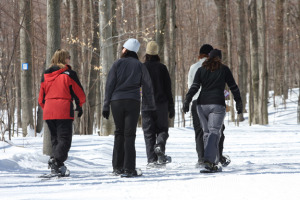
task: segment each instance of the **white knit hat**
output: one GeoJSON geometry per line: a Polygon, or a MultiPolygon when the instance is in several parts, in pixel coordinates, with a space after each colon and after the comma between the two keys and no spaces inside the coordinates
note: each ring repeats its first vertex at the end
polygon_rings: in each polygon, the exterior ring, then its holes
{"type": "Polygon", "coordinates": [[[140,42],[139,44],[138,40],[132,38],[128,39],[124,44],[123,47],[130,51],[133,51],[137,53],[140,47],[140,42]]]}

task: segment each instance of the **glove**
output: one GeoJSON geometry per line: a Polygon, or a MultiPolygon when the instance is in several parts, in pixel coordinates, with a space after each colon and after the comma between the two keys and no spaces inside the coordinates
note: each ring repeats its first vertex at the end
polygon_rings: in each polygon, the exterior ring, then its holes
{"type": "Polygon", "coordinates": [[[103,117],[108,120],[109,119],[110,111],[109,110],[107,111],[103,111],[102,114],[103,117]]]}
{"type": "Polygon", "coordinates": [[[237,114],[241,114],[243,111],[243,107],[242,100],[238,100],[237,102],[236,100],[236,106],[237,114]]]}
{"type": "Polygon", "coordinates": [[[175,115],[175,110],[174,105],[169,105],[169,109],[168,107],[169,113],[169,118],[172,119],[175,115]]]}
{"type": "Polygon", "coordinates": [[[189,109],[190,105],[189,107],[190,101],[189,103],[186,99],[183,105],[183,112],[185,113],[189,112],[189,109]]]}
{"type": "Polygon", "coordinates": [[[78,117],[80,118],[82,116],[83,112],[82,107],[78,106],[75,110],[76,111],[78,111],[78,117]]]}

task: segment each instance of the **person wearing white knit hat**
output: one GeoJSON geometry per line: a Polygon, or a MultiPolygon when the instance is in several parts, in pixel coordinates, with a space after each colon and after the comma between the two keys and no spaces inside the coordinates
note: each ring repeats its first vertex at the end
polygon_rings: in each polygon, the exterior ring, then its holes
{"type": "Polygon", "coordinates": [[[139,41],[136,39],[131,38],[129,39],[124,43],[123,47],[128,50],[131,51],[135,52],[136,53],[139,51],[140,45],[139,41]]]}
{"type": "Polygon", "coordinates": [[[113,117],[115,124],[113,155],[112,163],[114,175],[119,175],[122,177],[133,177],[138,175],[136,168],[136,152],[135,147],[136,129],[140,112],[140,104],[141,99],[140,88],[142,87],[143,94],[142,97],[142,111],[151,111],[156,109],[151,81],[147,68],[139,61],[137,53],[141,44],[135,39],[129,39],[124,43],[121,58],[114,62],[108,74],[105,89],[105,97],[103,107],[102,116],[109,120],[110,110],[111,107],[113,117]]]}

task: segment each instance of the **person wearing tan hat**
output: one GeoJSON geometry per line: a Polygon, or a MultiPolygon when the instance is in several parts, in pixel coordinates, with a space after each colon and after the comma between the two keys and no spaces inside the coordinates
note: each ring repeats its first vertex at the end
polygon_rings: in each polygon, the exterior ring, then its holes
{"type": "Polygon", "coordinates": [[[171,157],[165,155],[165,149],[167,140],[169,136],[168,131],[169,127],[168,122],[168,117],[172,119],[175,115],[174,101],[173,100],[171,86],[171,81],[169,73],[166,66],[164,64],[160,63],[160,59],[158,55],[158,44],[154,41],[150,41],[147,45],[145,59],[145,65],[150,75],[152,82],[154,93],[156,107],[156,111],[142,111],[142,127],[144,132],[144,136],[146,145],[147,159],[148,163],[147,167],[157,167],[158,165],[165,164],[171,161],[171,157]]]}

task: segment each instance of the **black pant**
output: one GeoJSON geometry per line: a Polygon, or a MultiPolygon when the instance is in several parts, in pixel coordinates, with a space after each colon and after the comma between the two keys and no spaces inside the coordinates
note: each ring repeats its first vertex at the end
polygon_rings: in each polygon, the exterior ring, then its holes
{"type": "Polygon", "coordinates": [[[142,112],[142,125],[144,133],[148,163],[157,161],[157,156],[154,151],[155,147],[160,146],[161,149],[164,153],[165,151],[166,142],[169,136],[168,131],[169,128],[168,123],[168,103],[166,102],[164,103],[156,103],[156,111],[152,111],[152,112],[156,112],[157,119],[153,119],[153,115],[151,112],[147,111],[142,112]]]}
{"type": "MultiPolygon", "coordinates": [[[[196,149],[198,156],[198,162],[199,162],[203,161],[204,157],[204,151],[203,132],[199,118],[197,111],[197,100],[195,100],[192,102],[192,106],[191,108],[193,123],[195,134],[196,149]]],[[[221,158],[223,154],[223,147],[225,138],[224,133],[225,128],[224,123],[221,132],[221,137],[219,143],[219,154],[221,158]]]]}
{"type": "Polygon", "coordinates": [[[56,120],[46,120],[46,122],[49,128],[51,135],[52,151],[52,155],[50,156],[55,158],[55,159],[58,163],[62,163],[67,160],[68,154],[69,151],[71,147],[72,137],[72,124],[73,120],[71,119],[60,119],[56,120]]]}
{"type": "Polygon", "coordinates": [[[140,102],[138,101],[126,99],[127,100],[117,100],[111,102],[111,107],[114,120],[116,128],[115,133],[113,153],[112,165],[114,169],[135,170],[136,164],[136,152],[135,147],[136,129],[140,111],[140,102]]]}

